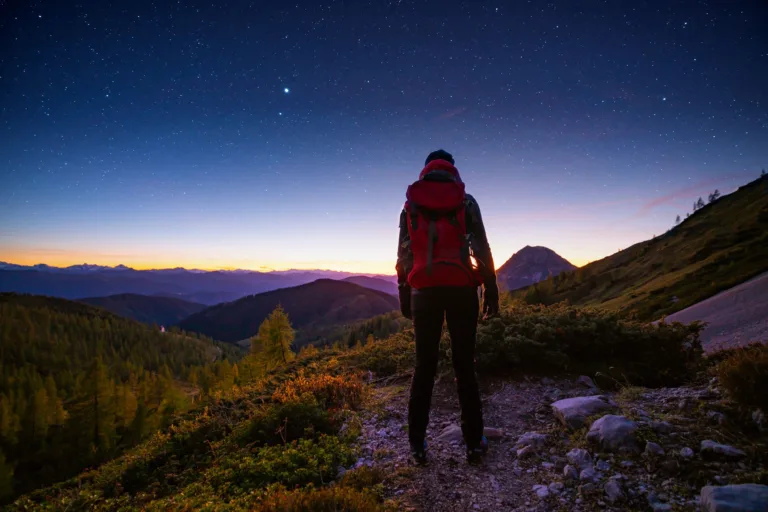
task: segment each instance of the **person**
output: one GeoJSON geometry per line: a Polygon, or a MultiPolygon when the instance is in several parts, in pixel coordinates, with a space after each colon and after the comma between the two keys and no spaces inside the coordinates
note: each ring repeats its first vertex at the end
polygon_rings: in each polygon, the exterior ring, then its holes
{"type": "Polygon", "coordinates": [[[499,313],[499,296],[493,259],[477,201],[464,191],[464,186],[452,155],[443,149],[430,153],[417,181],[408,187],[405,205],[400,215],[399,236],[396,266],[401,313],[413,321],[416,349],[416,363],[411,385],[408,409],[409,439],[412,457],[419,464],[425,463],[427,458],[426,432],[444,319],[447,323],[451,344],[452,359],[461,409],[461,427],[470,463],[478,461],[488,450],[488,442],[483,433],[482,407],[474,365],[474,354],[480,305],[478,286],[483,288],[483,313],[487,318],[499,313]]]}

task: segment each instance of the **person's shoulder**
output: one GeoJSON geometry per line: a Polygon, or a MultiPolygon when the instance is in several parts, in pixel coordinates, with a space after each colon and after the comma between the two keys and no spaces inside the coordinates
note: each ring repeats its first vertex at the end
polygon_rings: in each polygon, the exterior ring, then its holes
{"type": "Polygon", "coordinates": [[[475,207],[479,207],[479,205],[477,201],[471,194],[467,193],[465,193],[465,201],[468,206],[475,207]]]}

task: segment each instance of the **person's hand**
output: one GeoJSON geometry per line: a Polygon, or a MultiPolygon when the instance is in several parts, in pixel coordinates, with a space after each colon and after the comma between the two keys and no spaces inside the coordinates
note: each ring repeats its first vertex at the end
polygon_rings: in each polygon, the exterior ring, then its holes
{"type": "Polygon", "coordinates": [[[400,310],[403,316],[408,319],[412,319],[411,300],[411,289],[409,285],[399,287],[399,294],[400,310]]]}
{"type": "Polygon", "coordinates": [[[483,301],[483,315],[485,319],[498,315],[500,307],[499,304],[499,293],[497,285],[494,284],[490,286],[486,285],[484,286],[483,301]]]}

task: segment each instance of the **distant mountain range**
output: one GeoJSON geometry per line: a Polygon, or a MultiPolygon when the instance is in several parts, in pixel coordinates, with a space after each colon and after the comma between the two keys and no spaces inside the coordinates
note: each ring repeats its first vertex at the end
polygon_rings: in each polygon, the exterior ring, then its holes
{"type": "Polygon", "coordinates": [[[578,268],[550,249],[538,246],[526,246],[516,253],[497,270],[497,279],[503,289],[513,290],[525,287],[543,280],[550,276],[555,276],[563,272],[578,268]]]}
{"type": "Polygon", "coordinates": [[[378,277],[360,276],[353,276],[344,279],[344,281],[350,282],[370,289],[381,291],[388,294],[396,296],[398,295],[398,287],[395,281],[383,279],[378,277]]]}
{"type": "Polygon", "coordinates": [[[399,309],[398,299],[390,294],[341,280],[322,279],[295,287],[281,289],[245,297],[235,301],[207,308],[178,323],[183,330],[201,333],[220,341],[235,342],[246,339],[256,334],[260,325],[273,309],[279,304],[285,309],[294,328],[298,330],[297,344],[301,344],[301,329],[311,330],[363,320],[399,309]]]}
{"type": "Polygon", "coordinates": [[[205,309],[207,305],[186,301],[178,298],[132,294],[120,294],[104,297],[97,297],[81,299],[79,301],[90,305],[99,307],[123,317],[139,321],[148,324],[154,324],[166,326],[177,323],[191,315],[205,309]]]}
{"type": "Polygon", "coordinates": [[[324,278],[343,279],[353,277],[376,278],[372,282],[379,286],[386,282],[395,282],[395,276],[358,275],[353,273],[318,270],[297,270],[266,272],[258,272],[246,270],[212,271],[190,270],[182,268],[147,270],[136,270],[123,265],[112,267],[85,264],[62,268],[45,265],[24,266],[0,262],[0,292],[12,292],[51,296],[72,299],[109,296],[120,294],[154,295],[174,298],[209,305],[235,300],[241,297],[277,289],[296,286],[324,278]]]}

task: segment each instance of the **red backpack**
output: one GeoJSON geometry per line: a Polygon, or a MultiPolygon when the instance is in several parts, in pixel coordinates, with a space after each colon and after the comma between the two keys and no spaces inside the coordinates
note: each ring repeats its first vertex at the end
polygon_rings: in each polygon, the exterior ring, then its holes
{"type": "Polygon", "coordinates": [[[413,257],[413,268],[408,277],[408,284],[415,289],[439,286],[465,286],[474,287],[480,284],[479,275],[471,264],[467,233],[465,209],[465,187],[459,178],[457,169],[448,162],[437,160],[430,163],[422,172],[422,178],[408,187],[405,206],[408,217],[408,229],[413,257]],[[432,178],[429,173],[433,171],[444,171],[438,174],[449,174],[448,179],[432,178]]]}

